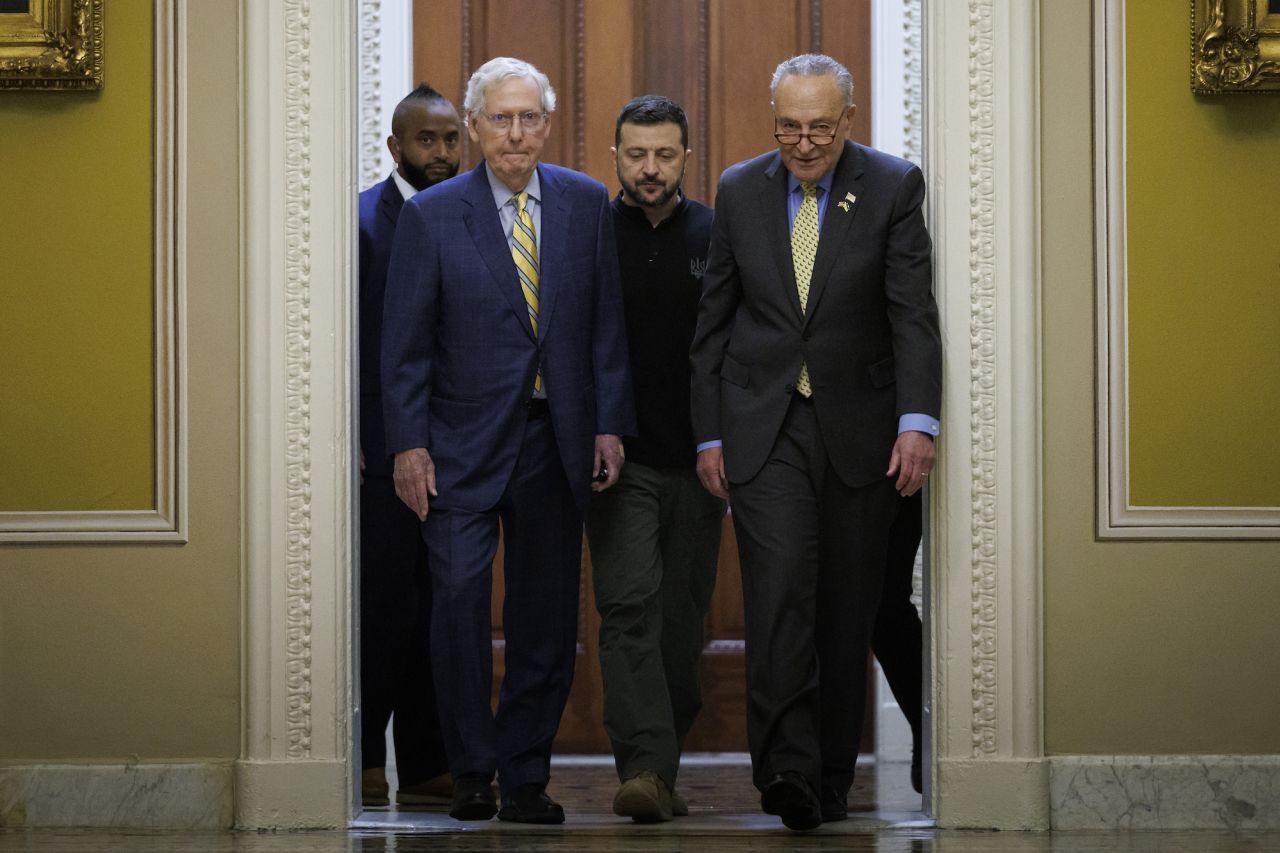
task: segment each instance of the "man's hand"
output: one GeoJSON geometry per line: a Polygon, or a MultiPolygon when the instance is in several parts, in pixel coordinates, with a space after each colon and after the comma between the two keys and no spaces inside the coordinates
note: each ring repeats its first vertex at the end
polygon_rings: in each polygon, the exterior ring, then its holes
{"type": "Polygon", "coordinates": [[[395,453],[393,477],[397,496],[425,522],[429,509],[429,498],[437,495],[434,464],[426,448],[414,448],[395,453]]]}
{"type": "Polygon", "coordinates": [[[606,490],[617,482],[625,457],[620,437],[612,434],[599,434],[595,437],[594,460],[592,470],[593,478],[599,477],[602,471],[607,475],[603,480],[594,479],[591,485],[592,491],[599,492],[606,490]]]}
{"type": "Polygon", "coordinates": [[[886,476],[897,477],[895,487],[903,497],[909,497],[920,489],[934,466],[935,460],[935,451],[933,439],[923,432],[909,430],[899,434],[894,446],[886,476]]]}
{"type": "Polygon", "coordinates": [[[727,500],[729,496],[727,480],[725,476],[722,446],[708,447],[697,454],[696,471],[699,479],[705,489],[714,496],[727,500]]]}

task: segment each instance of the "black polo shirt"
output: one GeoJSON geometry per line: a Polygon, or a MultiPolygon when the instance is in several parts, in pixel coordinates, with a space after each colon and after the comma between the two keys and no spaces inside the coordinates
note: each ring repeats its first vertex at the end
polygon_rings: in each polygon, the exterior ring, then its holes
{"type": "Polygon", "coordinates": [[[639,429],[638,437],[626,439],[627,460],[654,467],[692,466],[697,458],[691,422],[689,349],[693,338],[702,277],[706,267],[713,211],[708,207],[682,196],[673,213],[655,228],[651,226],[642,208],[623,204],[621,192],[612,203],[639,429]]]}

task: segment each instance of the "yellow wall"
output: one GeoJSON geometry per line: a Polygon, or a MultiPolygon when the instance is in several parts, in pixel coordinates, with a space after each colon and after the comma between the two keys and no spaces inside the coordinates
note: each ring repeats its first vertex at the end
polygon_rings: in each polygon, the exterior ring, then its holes
{"type": "MultiPolygon", "coordinates": [[[[191,168],[186,218],[189,231],[188,344],[190,544],[182,545],[0,547],[0,762],[234,759],[239,750],[239,490],[239,282],[237,1],[203,0],[186,5],[191,98],[187,152],[191,168]]],[[[129,98],[128,112],[149,111],[150,91],[130,84],[127,71],[133,52],[150,62],[150,19],[132,14],[149,3],[108,3],[105,97],[129,98]]],[[[109,134],[87,110],[96,105],[63,97],[63,115],[89,115],[73,129],[78,146],[106,186],[115,187],[116,173],[134,168],[123,152],[115,161],[102,161],[100,140],[109,134]]],[[[25,145],[20,154],[51,191],[69,197],[83,190],[83,178],[65,174],[63,140],[53,146],[25,145]]],[[[139,224],[120,213],[97,221],[103,245],[136,240],[139,224]]],[[[19,244],[45,239],[47,225],[38,219],[9,218],[1,232],[19,244]]],[[[133,452],[135,436],[114,436],[104,444],[107,454],[133,452]]],[[[16,108],[3,96],[3,132],[8,140],[16,108]]],[[[49,116],[17,116],[22,135],[49,116]]],[[[101,277],[85,279],[83,293],[98,288],[101,277]]],[[[140,152],[150,152],[149,134],[139,135],[140,152]]],[[[52,295],[50,301],[73,307],[73,300],[52,295]]],[[[146,161],[150,154],[134,152],[131,159],[146,161]]],[[[63,291],[81,281],[62,282],[63,291]]]]}
{"type": "Polygon", "coordinates": [[[104,88],[100,93],[0,91],[0,171],[5,225],[0,230],[0,290],[4,305],[0,316],[0,511],[145,509],[154,507],[153,366],[153,285],[152,22],[149,2],[106,3],[104,88]]]}
{"type": "Polygon", "coordinates": [[[1280,454],[1275,445],[1277,401],[1280,397],[1280,238],[1275,217],[1280,195],[1280,96],[1192,96],[1189,86],[1189,47],[1186,3],[1146,0],[1127,3],[1127,135],[1131,468],[1132,503],[1162,506],[1280,506],[1280,454]]]}
{"type": "MultiPolygon", "coordinates": [[[[1094,271],[1089,259],[1093,253],[1091,24],[1089,4],[1042,0],[1042,125],[1044,406],[1044,636],[1045,744],[1049,754],[1099,754],[1280,753],[1276,712],[1280,700],[1280,620],[1274,615],[1280,596],[1280,542],[1100,542],[1094,536],[1095,476],[1094,271]]],[[[1186,71],[1186,6],[1129,2],[1130,22],[1156,26],[1141,6],[1165,8],[1170,21],[1150,38],[1168,46],[1169,73],[1152,82],[1150,69],[1129,68],[1134,77],[1129,102],[1190,100],[1186,71]]],[[[1189,457],[1213,453],[1229,436],[1211,432],[1162,462],[1171,468],[1194,463],[1189,457]]],[[[1169,173],[1129,169],[1131,199],[1162,192],[1169,173]]],[[[1183,158],[1178,167],[1189,186],[1202,186],[1220,166],[1213,158],[1183,158]]],[[[1252,140],[1258,132],[1236,112],[1236,118],[1220,124],[1218,132],[1252,140]]],[[[1250,266],[1273,249],[1274,241],[1242,250],[1240,264],[1250,266]]],[[[1238,347],[1237,335],[1213,328],[1220,351],[1238,347]]],[[[1137,392],[1153,382],[1165,388],[1165,377],[1144,373],[1137,392]]],[[[1275,106],[1249,99],[1262,116],[1273,115],[1275,106]]],[[[1196,108],[1221,116],[1222,105],[1197,104],[1196,108]]],[[[1164,441],[1163,427],[1152,426],[1154,440],[1164,441]]],[[[1167,288],[1175,291],[1187,286],[1175,280],[1167,288]]]]}

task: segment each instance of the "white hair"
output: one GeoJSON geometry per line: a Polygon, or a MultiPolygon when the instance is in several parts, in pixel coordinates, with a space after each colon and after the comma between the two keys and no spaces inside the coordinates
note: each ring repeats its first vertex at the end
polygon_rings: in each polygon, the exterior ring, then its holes
{"type": "Polygon", "coordinates": [[[543,111],[549,114],[555,111],[556,96],[547,76],[530,63],[519,59],[508,57],[496,57],[484,63],[471,76],[468,82],[464,98],[464,110],[468,116],[486,111],[486,93],[494,86],[510,78],[531,77],[539,87],[543,111]]]}
{"type": "Polygon", "coordinates": [[[782,79],[788,76],[834,76],[841,93],[845,110],[853,104],[853,77],[845,66],[829,56],[821,54],[802,54],[783,61],[776,68],[771,81],[771,100],[776,100],[776,91],[782,79]]]}

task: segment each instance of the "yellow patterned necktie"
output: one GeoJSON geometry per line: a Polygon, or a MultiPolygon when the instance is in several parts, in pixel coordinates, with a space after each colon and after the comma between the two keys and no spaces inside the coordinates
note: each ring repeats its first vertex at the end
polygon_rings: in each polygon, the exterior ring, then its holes
{"type": "MultiPolygon", "coordinates": [[[[802,314],[806,312],[812,274],[819,236],[816,183],[801,182],[804,197],[792,226],[791,242],[793,266],[802,314]]],[[[807,364],[803,363],[796,384],[797,391],[807,399],[812,392],[807,364]]]]}
{"type": "MultiPolygon", "coordinates": [[[[539,265],[536,238],[532,217],[526,208],[528,193],[523,191],[514,197],[517,210],[510,241],[513,260],[517,269],[521,287],[527,307],[532,329],[536,340],[538,331],[539,295],[539,265]]],[[[535,374],[534,387],[535,392],[542,392],[542,379],[540,370],[535,374]]]]}

